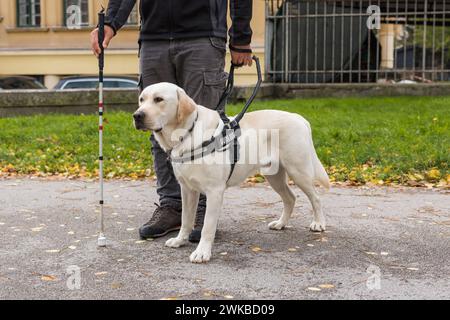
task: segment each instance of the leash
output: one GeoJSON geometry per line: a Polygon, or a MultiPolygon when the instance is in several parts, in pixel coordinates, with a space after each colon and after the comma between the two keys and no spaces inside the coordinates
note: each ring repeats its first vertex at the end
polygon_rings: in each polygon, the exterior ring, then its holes
{"type": "MultiPolygon", "coordinates": [[[[182,163],[195,160],[215,152],[223,152],[228,150],[230,144],[232,148],[230,155],[230,172],[227,181],[230,179],[234,170],[235,166],[239,159],[239,144],[238,139],[241,133],[239,123],[247,111],[259,91],[262,81],[262,77],[260,63],[258,57],[254,56],[251,58],[255,61],[258,79],[252,94],[247,101],[239,114],[231,120],[226,114],[225,109],[228,98],[232,91],[234,86],[234,69],[239,66],[232,63],[230,69],[226,87],[220,98],[216,109],[224,125],[224,126],[220,134],[212,136],[209,140],[205,141],[198,147],[191,149],[188,155],[184,156],[182,153],[179,157],[171,157],[171,161],[175,163],[182,163]]],[[[233,51],[242,52],[252,52],[248,49],[240,49],[229,46],[233,51]]]]}
{"type": "MultiPolygon", "coordinates": [[[[251,58],[255,61],[256,66],[258,79],[252,94],[248,100],[239,114],[235,117],[233,121],[228,118],[225,113],[225,107],[227,103],[227,99],[231,93],[234,86],[234,73],[235,67],[239,67],[239,65],[231,64],[226,88],[223,93],[216,108],[222,120],[225,124],[230,123],[231,128],[234,124],[238,124],[246,112],[256,96],[260,88],[262,81],[262,76],[260,64],[259,59],[256,55],[251,58]]],[[[237,52],[251,53],[251,49],[243,49],[234,47],[230,45],[230,49],[237,52]]]]}
{"type": "Polygon", "coordinates": [[[98,14],[99,21],[98,30],[98,43],[100,47],[101,51],[98,64],[99,68],[99,106],[98,110],[99,118],[99,173],[100,195],[99,206],[100,204],[100,232],[97,243],[99,247],[106,247],[106,238],[104,232],[104,203],[103,168],[103,115],[104,111],[103,98],[103,85],[104,55],[104,49],[103,44],[105,33],[104,29],[105,25],[105,18],[104,7],[98,14]]]}

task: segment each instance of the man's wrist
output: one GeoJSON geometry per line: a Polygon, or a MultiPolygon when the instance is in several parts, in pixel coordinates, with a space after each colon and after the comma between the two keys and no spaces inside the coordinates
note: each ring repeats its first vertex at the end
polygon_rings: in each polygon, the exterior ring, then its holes
{"type": "Polygon", "coordinates": [[[117,30],[112,23],[108,22],[105,22],[105,26],[106,26],[110,27],[113,31],[114,32],[114,36],[117,34],[117,30]]]}
{"type": "Polygon", "coordinates": [[[234,45],[230,43],[229,45],[229,49],[232,51],[240,53],[252,53],[252,49],[251,49],[249,44],[245,45],[234,45]]]}

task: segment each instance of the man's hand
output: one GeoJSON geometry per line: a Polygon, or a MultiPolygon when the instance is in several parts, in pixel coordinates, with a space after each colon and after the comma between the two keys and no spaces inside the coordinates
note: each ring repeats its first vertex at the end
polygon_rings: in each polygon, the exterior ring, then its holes
{"type": "MultiPolygon", "coordinates": [[[[97,57],[101,54],[101,50],[99,45],[98,42],[98,28],[97,28],[92,31],[90,36],[91,40],[91,46],[92,50],[96,57],[97,57]]],[[[114,30],[110,27],[106,25],[105,26],[105,35],[103,45],[104,49],[108,48],[108,46],[111,40],[114,36],[114,30]]]]}
{"type": "MultiPolygon", "coordinates": [[[[251,66],[252,64],[252,53],[243,53],[230,50],[232,62],[233,64],[241,66],[251,66]]],[[[233,45],[233,47],[240,49],[251,49],[251,45],[233,45]]]]}

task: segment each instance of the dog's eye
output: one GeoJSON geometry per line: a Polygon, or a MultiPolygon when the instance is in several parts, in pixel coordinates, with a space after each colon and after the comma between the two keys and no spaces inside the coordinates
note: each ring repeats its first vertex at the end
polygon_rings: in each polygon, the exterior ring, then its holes
{"type": "Polygon", "coordinates": [[[142,96],[139,100],[140,103],[143,103],[144,102],[144,98],[142,96]]]}
{"type": "Polygon", "coordinates": [[[158,103],[164,100],[163,98],[159,97],[155,97],[154,100],[155,103],[158,103]]]}

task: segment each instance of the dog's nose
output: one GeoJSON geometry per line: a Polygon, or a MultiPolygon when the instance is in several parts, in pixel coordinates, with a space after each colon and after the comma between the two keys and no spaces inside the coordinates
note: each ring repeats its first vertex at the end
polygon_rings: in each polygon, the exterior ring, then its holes
{"type": "Polygon", "coordinates": [[[135,112],[133,115],[134,120],[137,122],[139,122],[143,120],[145,116],[144,112],[140,111],[139,112],[135,112]]]}

